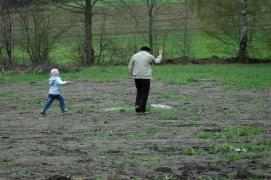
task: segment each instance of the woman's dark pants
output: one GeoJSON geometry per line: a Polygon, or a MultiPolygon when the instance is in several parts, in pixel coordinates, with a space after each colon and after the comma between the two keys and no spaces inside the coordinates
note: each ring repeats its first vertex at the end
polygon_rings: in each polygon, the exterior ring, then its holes
{"type": "Polygon", "coordinates": [[[150,79],[135,79],[135,83],[137,90],[136,100],[135,104],[135,108],[136,112],[143,112],[143,114],[146,110],[146,105],[148,98],[150,87],[150,79]]]}

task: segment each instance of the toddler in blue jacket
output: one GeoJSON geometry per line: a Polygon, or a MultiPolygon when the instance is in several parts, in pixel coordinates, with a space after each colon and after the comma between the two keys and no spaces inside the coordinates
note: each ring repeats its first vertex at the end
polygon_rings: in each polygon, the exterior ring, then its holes
{"type": "Polygon", "coordinates": [[[50,86],[48,95],[48,99],[44,105],[40,112],[43,115],[45,115],[46,111],[48,110],[55,99],[59,101],[61,110],[63,113],[68,111],[67,110],[65,107],[65,104],[63,96],[61,96],[61,87],[62,85],[70,83],[70,81],[62,81],[60,77],[59,76],[59,70],[57,69],[52,69],[51,72],[51,76],[49,79],[49,84],[50,86]]]}

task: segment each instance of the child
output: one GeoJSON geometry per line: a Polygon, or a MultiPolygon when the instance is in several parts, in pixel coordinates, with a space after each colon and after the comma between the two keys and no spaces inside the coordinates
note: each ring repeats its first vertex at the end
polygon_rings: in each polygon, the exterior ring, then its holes
{"type": "Polygon", "coordinates": [[[47,110],[51,105],[55,99],[59,100],[61,110],[63,113],[68,111],[67,110],[65,107],[64,98],[60,95],[61,85],[67,84],[71,82],[69,81],[62,81],[60,77],[59,78],[59,73],[58,69],[52,69],[51,72],[51,76],[49,80],[49,83],[50,87],[48,95],[48,99],[44,106],[40,112],[44,116],[47,110]]]}

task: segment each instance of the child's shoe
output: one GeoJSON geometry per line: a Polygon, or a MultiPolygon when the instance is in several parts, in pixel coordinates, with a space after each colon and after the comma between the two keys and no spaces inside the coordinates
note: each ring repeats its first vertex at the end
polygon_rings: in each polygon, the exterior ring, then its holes
{"type": "Polygon", "coordinates": [[[44,109],[43,108],[40,112],[41,115],[46,115],[46,110],[44,109]]]}
{"type": "Polygon", "coordinates": [[[64,109],[61,109],[62,114],[63,113],[68,112],[68,109],[66,108],[62,108],[64,109]]]}

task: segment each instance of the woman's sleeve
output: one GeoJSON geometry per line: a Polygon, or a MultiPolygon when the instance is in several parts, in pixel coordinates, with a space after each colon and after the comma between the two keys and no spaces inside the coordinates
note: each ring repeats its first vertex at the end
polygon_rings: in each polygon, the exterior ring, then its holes
{"type": "Polygon", "coordinates": [[[159,57],[158,55],[156,59],[154,56],[152,56],[153,60],[153,62],[156,62],[154,63],[159,64],[162,60],[162,54],[159,55],[159,57]]]}
{"type": "Polygon", "coordinates": [[[129,74],[132,75],[133,70],[134,66],[134,62],[133,57],[132,57],[129,63],[128,68],[129,74]]]}

